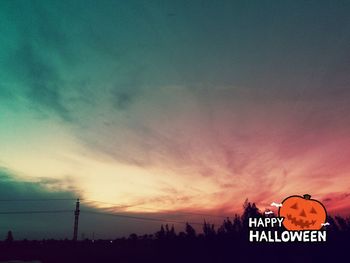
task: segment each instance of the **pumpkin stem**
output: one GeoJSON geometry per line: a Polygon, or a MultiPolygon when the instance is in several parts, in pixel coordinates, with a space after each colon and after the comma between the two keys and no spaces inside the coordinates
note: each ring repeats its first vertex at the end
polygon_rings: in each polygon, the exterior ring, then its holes
{"type": "Polygon", "coordinates": [[[311,196],[312,195],[306,194],[303,195],[304,199],[310,200],[311,196]]]}

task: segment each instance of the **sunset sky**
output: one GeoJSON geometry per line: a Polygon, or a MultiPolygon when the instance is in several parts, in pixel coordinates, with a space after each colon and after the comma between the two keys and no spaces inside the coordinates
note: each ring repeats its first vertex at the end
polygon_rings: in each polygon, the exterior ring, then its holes
{"type": "MultiPolygon", "coordinates": [[[[0,199],[75,198],[96,201],[85,203],[91,209],[106,211],[115,204],[128,206],[114,211],[138,215],[146,213],[164,216],[168,213],[182,211],[226,216],[241,211],[242,204],[247,197],[262,209],[268,208],[271,201],[279,202],[289,195],[306,193],[323,202],[330,213],[350,215],[350,1],[73,1],[0,1],[0,199]]],[[[0,240],[9,228],[19,232],[38,223],[31,217],[24,222],[12,215],[2,215],[0,219],[0,240]]],[[[115,235],[154,229],[148,223],[121,220],[115,235]]],[[[4,202],[0,203],[0,212],[30,210],[35,202],[4,202]]],[[[53,222],[34,231],[28,236],[41,237],[52,233],[53,222]]],[[[42,202],[39,209],[60,209],[61,203],[42,202]]],[[[87,228],[98,221],[85,217],[87,228]]],[[[55,233],[58,237],[67,235],[58,227],[55,233]]],[[[69,209],[74,209],[74,201],[69,201],[69,209]]],[[[67,222],[69,231],[73,225],[69,218],[67,222]]]]}

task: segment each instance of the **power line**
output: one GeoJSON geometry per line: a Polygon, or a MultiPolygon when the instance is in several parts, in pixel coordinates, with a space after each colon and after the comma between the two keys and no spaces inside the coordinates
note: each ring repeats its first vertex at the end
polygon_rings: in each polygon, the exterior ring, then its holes
{"type": "MultiPolygon", "coordinates": [[[[54,201],[74,201],[77,199],[75,198],[35,198],[37,199],[31,198],[33,199],[0,199],[0,202],[34,202],[39,201],[37,202],[54,201]]],[[[117,208],[137,208],[145,210],[154,210],[154,208],[146,207],[135,204],[128,205],[124,204],[119,204],[101,201],[86,199],[80,199],[81,202],[100,203],[112,205],[117,208]]],[[[157,213],[167,213],[168,215],[172,215],[176,216],[181,215],[186,215],[199,216],[208,217],[223,218],[225,219],[229,217],[227,216],[217,215],[202,213],[188,212],[184,212],[180,211],[180,212],[169,210],[164,210],[160,212],[157,213]],[[169,212],[173,212],[173,213],[169,213],[169,212]]]]}
{"type": "Polygon", "coordinates": [[[25,202],[46,201],[69,201],[76,200],[76,198],[44,198],[39,198],[37,199],[0,199],[0,202],[25,202]]]}
{"type": "MultiPolygon", "coordinates": [[[[80,212],[91,214],[103,215],[112,216],[131,219],[140,220],[152,221],[161,222],[172,223],[185,224],[187,223],[197,225],[202,225],[202,223],[196,222],[187,222],[168,219],[157,218],[151,217],[147,217],[135,216],[119,214],[112,213],[100,212],[88,211],[84,210],[80,212]]],[[[6,211],[0,212],[0,214],[4,215],[19,214],[31,214],[60,213],[72,213],[75,211],[73,210],[34,210],[32,211],[6,211]]]]}
{"type": "Polygon", "coordinates": [[[160,222],[172,223],[185,224],[187,223],[195,225],[203,225],[203,223],[195,222],[188,222],[172,220],[158,218],[148,217],[134,216],[126,215],[111,213],[100,212],[86,211],[81,211],[84,213],[96,214],[101,215],[113,216],[123,218],[125,218],[139,220],[151,221],[160,222]]]}
{"type": "Polygon", "coordinates": [[[35,211],[9,211],[1,212],[0,210],[0,214],[31,214],[36,214],[53,213],[63,213],[74,212],[74,210],[37,210],[35,211]]]}

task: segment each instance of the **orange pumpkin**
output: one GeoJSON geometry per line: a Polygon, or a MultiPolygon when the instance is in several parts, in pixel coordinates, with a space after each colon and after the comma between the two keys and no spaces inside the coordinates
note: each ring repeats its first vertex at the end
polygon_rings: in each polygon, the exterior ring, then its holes
{"type": "Polygon", "coordinates": [[[283,223],[284,227],[288,230],[319,230],[322,228],[322,224],[325,223],[327,215],[326,210],[322,203],[314,199],[311,199],[311,195],[305,194],[304,196],[300,196],[296,195],[288,197],[282,201],[282,207],[280,207],[278,213],[280,217],[284,217],[283,223]]]}

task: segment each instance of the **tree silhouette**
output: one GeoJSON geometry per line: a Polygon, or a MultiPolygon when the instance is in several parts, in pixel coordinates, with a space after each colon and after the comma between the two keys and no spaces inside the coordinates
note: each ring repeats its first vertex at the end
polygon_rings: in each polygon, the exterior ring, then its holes
{"type": "Polygon", "coordinates": [[[157,239],[164,239],[165,237],[165,232],[164,227],[162,224],[161,227],[160,231],[156,232],[155,235],[157,239]]]}
{"type": "MultiPolygon", "coordinates": [[[[5,242],[0,242],[0,261],[15,258],[29,260],[39,259],[43,262],[125,262],[155,262],[264,262],[261,260],[267,258],[269,263],[280,262],[283,258],[283,263],[308,262],[333,262],[335,257],[346,258],[348,251],[347,247],[350,242],[350,218],[328,216],[327,221],[330,225],[323,227],[327,232],[327,242],[319,243],[290,243],[286,244],[260,243],[253,244],[249,242],[247,222],[249,217],[265,217],[254,204],[246,200],[243,207],[244,209],[241,216],[236,214],[232,217],[227,217],[222,223],[217,225],[204,221],[202,227],[203,233],[198,234],[193,226],[186,222],[184,232],[176,232],[173,225],[161,225],[160,230],[153,234],[139,236],[133,233],[127,238],[117,238],[112,241],[108,240],[84,240],[73,243],[69,240],[55,240],[51,239],[38,241],[32,240],[26,240],[13,242],[13,236],[11,231],[8,232],[5,242]]],[[[285,229],[276,229],[281,232],[285,229]]],[[[275,228],[270,230],[276,231],[275,228]]]]}
{"type": "Polygon", "coordinates": [[[237,214],[235,214],[233,221],[233,228],[235,232],[240,232],[242,229],[242,224],[241,217],[237,214]]]}
{"type": "Polygon", "coordinates": [[[186,236],[190,238],[195,238],[196,236],[196,232],[194,228],[188,223],[186,223],[185,232],[186,232],[186,236]]]}
{"type": "Polygon", "coordinates": [[[173,225],[172,226],[169,230],[169,228],[168,224],[166,224],[165,229],[166,232],[165,233],[166,238],[170,239],[176,237],[175,230],[175,229],[173,225]]]}
{"type": "Polygon", "coordinates": [[[203,230],[204,236],[210,238],[215,236],[216,235],[215,228],[214,224],[206,223],[208,222],[204,221],[203,230]]]}
{"type": "Polygon", "coordinates": [[[251,203],[246,199],[243,205],[243,209],[244,209],[243,213],[241,217],[241,221],[243,226],[243,229],[246,230],[248,229],[249,219],[249,218],[262,217],[262,215],[259,210],[256,206],[255,203],[251,203]]]}

